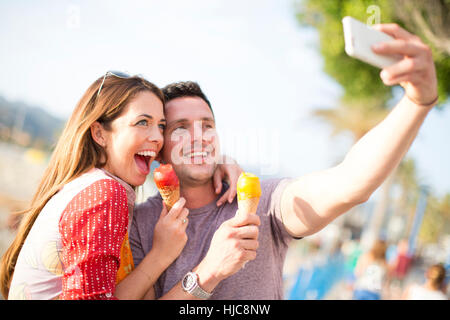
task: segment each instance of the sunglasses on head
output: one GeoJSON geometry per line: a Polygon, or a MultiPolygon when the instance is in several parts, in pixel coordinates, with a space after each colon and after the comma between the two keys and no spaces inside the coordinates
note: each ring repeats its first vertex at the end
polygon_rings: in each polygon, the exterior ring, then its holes
{"type": "Polygon", "coordinates": [[[107,71],[104,76],[103,79],[103,80],[98,90],[97,94],[97,98],[99,96],[106,78],[106,77],[110,76],[114,76],[118,78],[125,79],[132,77],[132,76],[127,73],[119,71],[107,71]]]}

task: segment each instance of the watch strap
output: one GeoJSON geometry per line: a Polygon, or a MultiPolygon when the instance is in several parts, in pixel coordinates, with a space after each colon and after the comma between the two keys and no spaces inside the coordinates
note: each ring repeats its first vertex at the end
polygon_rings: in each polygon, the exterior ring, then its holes
{"type": "Polygon", "coordinates": [[[199,298],[205,300],[210,298],[212,294],[207,292],[200,287],[197,282],[197,285],[192,289],[190,293],[199,298]]]}

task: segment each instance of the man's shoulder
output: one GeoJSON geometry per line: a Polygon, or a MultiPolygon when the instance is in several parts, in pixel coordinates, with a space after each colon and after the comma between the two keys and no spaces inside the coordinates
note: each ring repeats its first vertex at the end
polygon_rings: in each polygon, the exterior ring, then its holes
{"type": "Polygon", "coordinates": [[[292,179],[290,178],[286,178],[282,177],[284,178],[272,178],[261,180],[261,185],[262,197],[266,197],[270,198],[270,197],[276,190],[281,188],[284,189],[284,186],[288,184],[292,179]]]}
{"type": "Polygon", "coordinates": [[[270,189],[275,187],[285,178],[269,178],[267,179],[261,180],[260,184],[262,189],[270,189]]]}

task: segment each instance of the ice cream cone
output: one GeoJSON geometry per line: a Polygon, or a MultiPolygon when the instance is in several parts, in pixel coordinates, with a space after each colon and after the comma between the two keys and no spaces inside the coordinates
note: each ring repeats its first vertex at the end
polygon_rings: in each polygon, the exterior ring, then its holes
{"type": "Polygon", "coordinates": [[[170,186],[166,187],[158,188],[158,190],[166,206],[168,211],[170,211],[174,204],[179,200],[180,196],[180,190],[179,186],[173,187],[170,186]]]}
{"type": "Polygon", "coordinates": [[[180,196],[180,190],[178,177],[170,164],[165,165],[161,164],[160,167],[156,168],[154,172],[154,180],[160,194],[169,212],[175,203],[179,200],[180,196]]]}
{"type": "Polygon", "coordinates": [[[259,198],[248,198],[250,199],[242,200],[238,200],[238,204],[239,212],[243,214],[252,213],[256,213],[259,201],[259,198]]]}
{"type": "Polygon", "coordinates": [[[257,209],[261,193],[259,178],[255,175],[248,173],[243,172],[240,176],[237,183],[237,190],[239,214],[256,214],[257,209]]]}

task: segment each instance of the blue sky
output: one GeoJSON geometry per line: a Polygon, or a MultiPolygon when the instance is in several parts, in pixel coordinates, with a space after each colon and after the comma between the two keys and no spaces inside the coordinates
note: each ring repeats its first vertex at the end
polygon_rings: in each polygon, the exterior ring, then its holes
{"type": "MultiPolygon", "coordinates": [[[[322,61],[318,48],[317,33],[312,29],[299,27],[294,18],[294,0],[204,1],[173,0],[157,1],[0,1],[0,37],[2,44],[0,63],[3,74],[0,78],[0,94],[11,100],[20,100],[39,106],[60,117],[67,117],[86,88],[107,70],[121,70],[142,75],[161,87],[173,81],[197,80],[212,102],[224,151],[233,156],[246,168],[258,168],[260,175],[296,176],[329,167],[339,160],[351,146],[351,141],[344,135],[330,140],[330,127],[311,116],[311,111],[319,107],[333,107],[342,91],[338,85],[322,71],[322,61]]],[[[408,154],[416,159],[421,179],[439,194],[450,192],[450,151],[448,139],[450,135],[450,106],[442,112],[432,111],[408,154]]]]}

